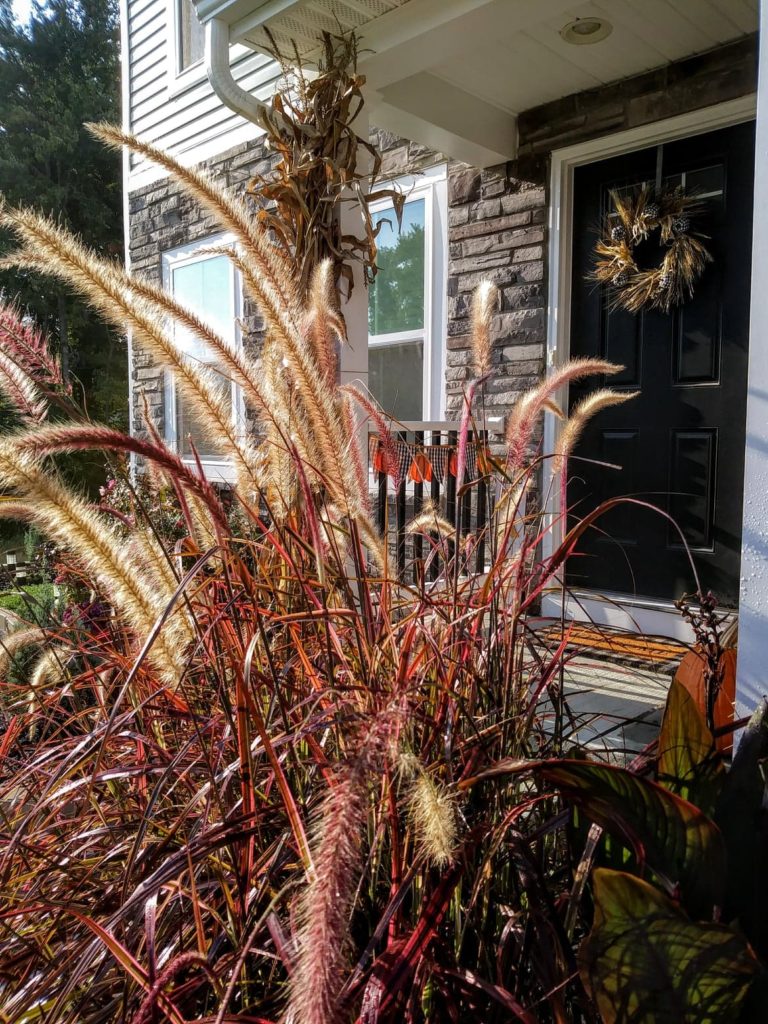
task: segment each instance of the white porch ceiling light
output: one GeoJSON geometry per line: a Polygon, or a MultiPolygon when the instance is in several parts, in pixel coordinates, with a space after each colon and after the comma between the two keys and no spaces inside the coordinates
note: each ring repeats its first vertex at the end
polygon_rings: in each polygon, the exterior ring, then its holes
{"type": "Polygon", "coordinates": [[[600,42],[605,39],[611,34],[613,27],[607,19],[593,17],[575,18],[560,30],[560,35],[565,42],[574,45],[590,45],[600,42]]]}

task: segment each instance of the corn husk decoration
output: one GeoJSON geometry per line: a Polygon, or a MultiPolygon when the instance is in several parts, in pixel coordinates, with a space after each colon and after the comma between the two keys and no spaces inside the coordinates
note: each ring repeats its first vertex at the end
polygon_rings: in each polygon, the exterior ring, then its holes
{"type": "Polygon", "coordinates": [[[607,287],[610,307],[636,313],[644,309],[657,309],[666,313],[692,297],[695,284],[712,258],[700,234],[691,232],[692,218],[701,211],[701,201],[679,189],[658,192],[646,186],[629,196],[611,192],[613,211],[606,219],[602,236],[595,247],[596,259],[590,278],[607,287]],[[639,266],[636,257],[636,247],[658,231],[660,246],[666,249],[659,265],[646,269],[639,266]]]}

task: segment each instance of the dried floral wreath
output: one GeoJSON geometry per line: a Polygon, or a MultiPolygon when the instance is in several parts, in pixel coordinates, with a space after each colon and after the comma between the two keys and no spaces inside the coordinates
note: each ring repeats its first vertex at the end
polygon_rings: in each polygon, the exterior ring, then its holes
{"type": "Polygon", "coordinates": [[[712,257],[698,234],[691,234],[691,219],[701,208],[701,202],[678,188],[667,191],[657,191],[645,186],[633,195],[625,196],[610,192],[615,214],[606,218],[604,235],[595,246],[596,260],[591,278],[609,287],[611,308],[623,308],[634,313],[647,309],[658,309],[667,312],[693,295],[694,285],[712,257]],[[658,229],[660,244],[667,249],[659,266],[642,270],[635,260],[635,247],[658,229]]]}

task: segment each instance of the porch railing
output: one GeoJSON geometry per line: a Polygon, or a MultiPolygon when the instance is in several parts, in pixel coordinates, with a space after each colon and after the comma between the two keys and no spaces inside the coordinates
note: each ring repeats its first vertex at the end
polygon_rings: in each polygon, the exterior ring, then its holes
{"type": "Polygon", "coordinates": [[[392,433],[397,455],[400,480],[398,484],[374,427],[369,430],[370,468],[376,519],[380,532],[386,539],[400,579],[412,578],[415,583],[426,573],[426,579],[435,580],[444,572],[446,560],[454,558],[454,540],[448,540],[444,546],[433,544],[429,533],[417,532],[409,534],[408,527],[424,510],[429,501],[449,524],[458,526],[459,537],[475,534],[476,542],[469,564],[479,573],[486,571],[487,529],[491,510],[492,496],[485,461],[489,437],[486,430],[470,432],[463,486],[457,481],[459,424],[450,422],[419,422],[399,423],[392,433]]]}

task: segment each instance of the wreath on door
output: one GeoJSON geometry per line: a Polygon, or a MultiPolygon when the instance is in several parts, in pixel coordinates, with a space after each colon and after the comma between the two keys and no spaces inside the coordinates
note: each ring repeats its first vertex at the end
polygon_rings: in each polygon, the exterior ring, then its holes
{"type": "Polygon", "coordinates": [[[657,309],[667,312],[692,297],[696,283],[712,257],[699,235],[691,230],[693,220],[700,211],[701,202],[680,188],[666,191],[645,187],[628,196],[614,191],[610,193],[613,209],[606,219],[602,236],[595,246],[596,260],[591,278],[608,287],[610,306],[637,313],[644,309],[657,309]],[[640,268],[636,258],[636,247],[657,232],[663,255],[660,264],[650,268],[640,268]]]}

